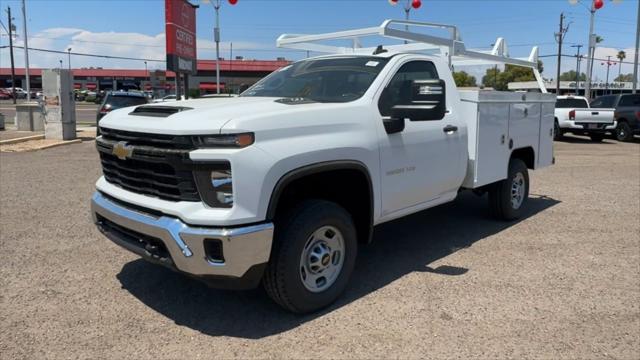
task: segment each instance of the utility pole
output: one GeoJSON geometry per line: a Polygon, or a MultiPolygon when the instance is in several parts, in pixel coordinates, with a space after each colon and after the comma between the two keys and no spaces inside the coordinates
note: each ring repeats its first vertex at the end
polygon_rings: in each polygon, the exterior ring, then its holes
{"type": "MultiPolygon", "coordinates": [[[[612,64],[610,60],[611,58],[611,56],[607,56],[607,64],[606,62],[607,68],[606,76],[605,89],[605,94],[609,93],[608,92],[609,82],[608,84],[609,77],[609,73],[610,67],[612,64]]],[[[613,64],[615,64],[614,62],[613,64]]]]}
{"type": "Polygon", "coordinates": [[[14,63],[13,44],[13,28],[14,26],[12,22],[11,9],[9,6],[7,10],[8,16],[8,25],[10,54],[11,70],[12,94],[12,98],[13,104],[16,104],[15,81],[15,67],[14,63]]]}
{"type": "Polygon", "coordinates": [[[565,30],[563,27],[564,15],[563,13],[560,14],[559,31],[556,35],[557,36],[558,48],[557,65],[556,88],[556,95],[559,96],[560,94],[560,78],[561,66],[562,48],[562,44],[564,36],[565,30]]]}
{"type": "Polygon", "coordinates": [[[638,73],[639,50],[640,40],[640,2],[638,2],[637,26],[636,36],[635,51],[634,60],[633,83],[633,91],[634,95],[637,91],[638,73]]]}
{"type": "Polygon", "coordinates": [[[25,0],[22,0],[22,4],[23,26],[24,48],[25,64],[26,89],[27,95],[27,101],[30,101],[31,97],[30,88],[29,65],[28,48],[28,41],[27,22],[26,9],[25,0]]]}
{"type": "Polygon", "coordinates": [[[580,95],[579,94],[580,80],[580,60],[581,62],[580,53],[580,48],[584,45],[573,45],[570,47],[573,47],[577,48],[576,61],[576,96],[580,95]]]}

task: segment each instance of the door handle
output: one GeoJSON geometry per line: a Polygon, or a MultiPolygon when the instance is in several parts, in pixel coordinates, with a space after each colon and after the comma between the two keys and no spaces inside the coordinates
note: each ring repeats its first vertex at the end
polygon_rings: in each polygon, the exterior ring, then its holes
{"type": "Polygon", "coordinates": [[[451,125],[448,125],[444,127],[443,130],[446,133],[452,133],[457,131],[459,127],[451,125]]]}

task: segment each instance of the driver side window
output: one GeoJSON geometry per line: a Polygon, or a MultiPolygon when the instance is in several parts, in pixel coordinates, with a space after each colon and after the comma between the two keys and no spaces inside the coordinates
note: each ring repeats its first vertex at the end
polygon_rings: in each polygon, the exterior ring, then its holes
{"type": "Polygon", "coordinates": [[[403,105],[410,104],[411,98],[411,85],[413,80],[434,80],[439,78],[435,67],[433,63],[428,61],[411,61],[401,66],[382,93],[378,105],[381,116],[391,116],[391,108],[395,105],[403,105]]]}

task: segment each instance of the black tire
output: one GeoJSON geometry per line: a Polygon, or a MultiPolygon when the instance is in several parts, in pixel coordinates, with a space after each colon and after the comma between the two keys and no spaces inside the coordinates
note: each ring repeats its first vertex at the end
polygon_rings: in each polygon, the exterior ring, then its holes
{"type": "Polygon", "coordinates": [[[345,209],[334,203],[322,200],[307,200],[287,211],[281,218],[283,220],[276,222],[272,254],[263,279],[263,284],[267,293],[274,301],[287,310],[296,313],[306,313],[316,311],[333,303],[342,293],[346,287],[354,267],[357,253],[357,239],[355,227],[351,216],[345,209]],[[328,288],[320,292],[312,292],[304,285],[301,274],[301,257],[308,241],[314,232],[324,226],[331,226],[339,230],[342,236],[344,244],[344,254],[342,267],[334,281],[328,288]]]}
{"type": "Polygon", "coordinates": [[[597,133],[593,133],[589,135],[592,142],[602,142],[604,138],[605,135],[603,134],[597,133]]]}
{"type": "Polygon", "coordinates": [[[557,120],[554,123],[554,141],[558,141],[562,139],[564,134],[563,133],[562,129],[559,126],[559,124],[557,120]]]}
{"type": "Polygon", "coordinates": [[[632,141],[633,137],[633,134],[630,126],[627,122],[623,121],[622,122],[618,122],[615,134],[616,134],[616,138],[618,141],[622,141],[627,142],[632,141]]]}
{"type": "Polygon", "coordinates": [[[501,181],[494,184],[489,191],[489,202],[491,215],[501,220],[514,220],[521,216],[527,202],[529,193],[529,179],[527,167],[523,161],[519,159],[511,159],[509,165],[508,175],[507,179],[501,181]],[[519,176],[521,173],[523,180],[524,194],[522,194],[522,200],[516,208],[512,202],[512,188],[519,176]]]}

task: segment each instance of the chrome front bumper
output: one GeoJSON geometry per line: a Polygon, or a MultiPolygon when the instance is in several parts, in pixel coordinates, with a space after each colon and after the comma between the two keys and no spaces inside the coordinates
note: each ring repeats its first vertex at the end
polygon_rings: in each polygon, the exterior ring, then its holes
{"type": "Polygon", "coordinates": [[[92,197],[91,208],[94,222],[105,235],[118,244],[139,255],[150,260],[154,258],[151,253],[130,238],[138,236],[162,242],[170,255],[170,259],[163,260],[183,272],[197,276],[214,276],[236,278],[241,278],[253,267],[267,263],[270,255],[273,233],[273,224],[269,223],[239,227],[228,228],[196,227],[188,225],[174,217],[153,215],[111,200],[97,191],[92,197]],[[217,240],[221,242],[224,261],[211,261],[206,253],[204,245],[205,240],[217,240]],[[113,223],[121,232],[108,230],[106,222],[113,223]]]}

